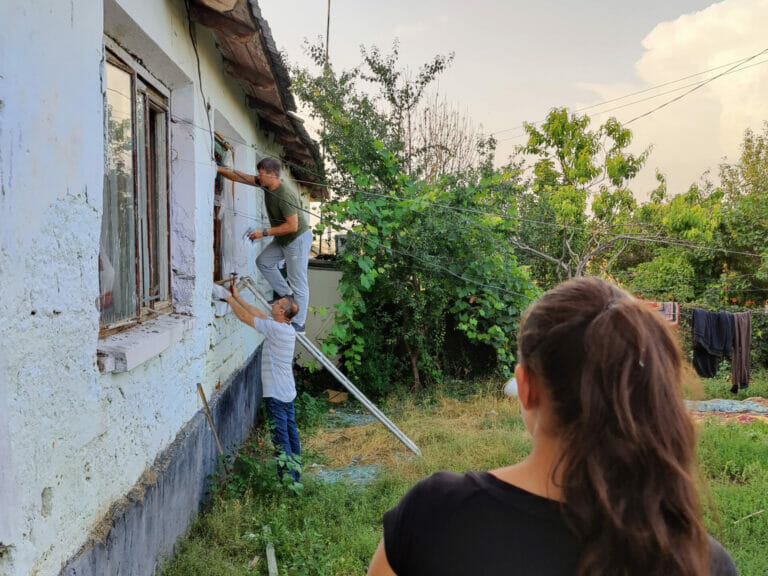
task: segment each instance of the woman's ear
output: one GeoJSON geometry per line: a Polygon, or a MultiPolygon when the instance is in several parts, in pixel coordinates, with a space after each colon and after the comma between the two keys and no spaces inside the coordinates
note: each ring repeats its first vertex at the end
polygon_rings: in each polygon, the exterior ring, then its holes
{"type": "Polygon", "coordinates": [[[518,364],[515,369],[515,376],[518,388],[518,396],[522,407],[526,410],[530,410],[537,407],[539,403],[539,396],[537,388],[532,378],[529,370],[523,364],[518,364]]]}

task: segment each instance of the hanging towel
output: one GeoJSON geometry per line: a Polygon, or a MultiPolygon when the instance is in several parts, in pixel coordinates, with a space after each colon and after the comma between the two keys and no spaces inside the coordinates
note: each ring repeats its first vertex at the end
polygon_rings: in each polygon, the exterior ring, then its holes
{"type": "Polygon", "coordinates": [[[676,302],[670,301],[668,302],[661,302],[660,304],[661,306],[659,310],[664,316],[668,321],[675,325],[679,325],[679,304],[676,302]]]}
{"type": "Polygon", "coordinates": [[[650,308],[659,312],[670,322],[675,325],[679,325],[680,313],[679,303],[672,301],[663,302],[653,301],[646,301],[641,299],[645,305],[646,305],[650,308]]]}
{"type": "Polygon", "coordinates": [[[711,312],[700,309],[694,309],[692,317],[693,357],[693,365],[699,375],[708,379],[716,376],[719,363],[721,356],[731,357],[733,346],[734,324],[733,315],[725,312],[711,312]]]}
{"type": "Polygon", "coordinates": [[[743,389],[748,387],[750,379],[750,361],[751,339],[751,311],[734,313],[734,340],[732,370],[732,385],[731,392],[736,393],[739,389],[743,389]]]}

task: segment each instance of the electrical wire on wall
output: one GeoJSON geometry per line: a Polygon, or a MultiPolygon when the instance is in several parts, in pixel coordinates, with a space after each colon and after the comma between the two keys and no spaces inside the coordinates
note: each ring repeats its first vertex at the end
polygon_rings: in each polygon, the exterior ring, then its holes
{"type": "Polygon", "coordinates": [[[187,14],[188,31],[195,55],[198,75],[198,83],[203,105],[203,109],[208,123],[208,130],[210,134],[210,156],[212,161],[215,161],[215,137],[211,122],[209,106],[203,90],[203,85],[200,59],[194,25],[191,17],[190,10],[189,0],[184,0],[187,14]]]}
{"type": "MultiPolygon", "coordinates": [[[[530,299],[529,296],[464,276],[442,265],[406,251],[398,250],[351,229],[326,217],[315,213],[299,205],[289,203],[291,206],[314,217],[338,230],[343,230],[393,254],[397,254],[412,259],[464,282],[530,299]]],[[[208,125],[208,129],[198,126],[190,120],[172,116],[173,121],[187,123],[209,134],[211,139],[211,163],[214,159],[214,132],[211,121],[209,107],[203,89],[201,66],[194,26],[190,14],[189,0],[185,0],[189,34],[196,58],[199,86],[208,125]]],[[[640,241],[679,245],[690,248],[760,257],[759,255],[713,248],[697,244],[678,241],[674,239],[653,237],[633,238],[631,234],[626,234],[626,241],[640,241]]],[[[712,81],[735,70],[747,62],[767,52],[767,49],[739,62],[724,72],[697,84],[694,88],[640,116],[633,118],[630,122],[640,119],[682,98],[712,81]]],[[[436,203],[429,202],[425,204],[441,209],[478,213],[507,220],[525,221],[544,226],[552,226],[552,223],[504,215],[495,214],[436,203]]],[[[354,191],[385,198],[391,201],[406,201],[391,194],[383,194],[362,190],[354,191]]],[[[303,166],[284,160],[286,164],[292,165],[308,174],[323,178],[323,176],[303,166]]],[[[329,183],[294,179],[294,181],[320,187],[331,188],[329,183]]],[[[270,154],[254,145],[247,145],[261,153],[270,154]]],[[[233,210],[235,214],[256,220],[249,215],[233,210]]],[[[175,159],[202,164],[204,163],[181,159],[177,155],[175,159]]],[[[425,216],[421,212],[411,209],[415,213],[425,216]]],[[[267,193],[273,194],[267,189],[262,189],[267,193]]]]}

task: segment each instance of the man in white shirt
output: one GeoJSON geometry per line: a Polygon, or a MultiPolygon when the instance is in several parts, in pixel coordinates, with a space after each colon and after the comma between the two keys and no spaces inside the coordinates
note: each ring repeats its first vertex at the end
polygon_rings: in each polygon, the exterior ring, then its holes
{"type": "MultiPolygon", "coordinates": [[[[264,404],[270,423],[270,431],[275,449],[298,461],[301,453],[301,448],[295,419],[294,402],[296,390],[292,366],[296,336],[296,332],[291,325],[291,320],[298,314],[299,308],[293,296],[285,296],[272,303],[271,319],[257,307],[251,305],[240,297],[237,288],[233,285],[232,293],[226,300],[234,313],[241,321],[262,333],[265,339],[263,344],[261,374],[264,404]]],[[[289,470],[295,481],[299,480],[301,474],[296,470],[289,470]]],[[[279,469],[282,478],[283,469],[279,469]]]]}

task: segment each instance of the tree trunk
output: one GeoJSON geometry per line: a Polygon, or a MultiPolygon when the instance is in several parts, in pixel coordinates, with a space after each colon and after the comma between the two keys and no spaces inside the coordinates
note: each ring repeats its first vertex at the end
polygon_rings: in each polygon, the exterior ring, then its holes
{"type": "Polygon", "coordinates": [[[411,111],[409,107],[407,118],[408,128],[408,132],[407,136],[408,140],[407,142],[408,146],[408,156],[407,167],[408,175],[411,176],[412,145],[412,138],[411,115],[411,111]]]}
{"type": "Polygon", "coordinates": [[[418,365],[418,350],[414,350],[408,341],[405,335],[408,333],[408,329],[406,319],[408,316],[408,312],[406,309],[402,325],[404,346],[409,357],[413,380],[412,392],[419,392],[421,389],[421,383],[418,365]]]}
{"type": "Polygon", "coordinates": [[[411,367],[412,373],[414,380],[412,391],[415,392],[420,392],[421,388],[420,376],[418,366],[418,355],[413,353],[414,352],[409,352],[410,357],[411,367]]]}
{"type": "Polygon", "coordinates": [[[421,384],[419,371],[418,366],[418,353],[414,351],[410,345],[404,337],[404,343],[410,362],[413,379],[413,384],[411,390],[413,392],[419,392],[421,389],[421,384]]]}

